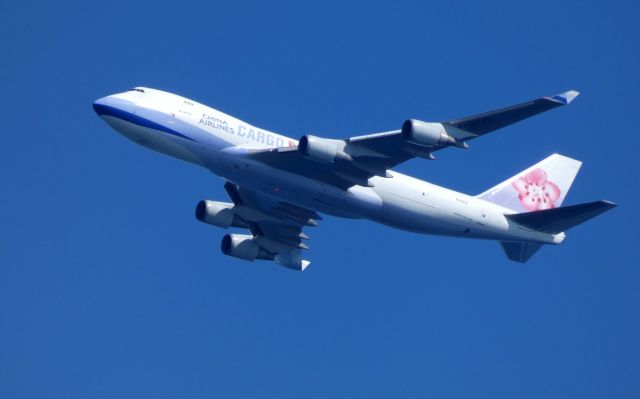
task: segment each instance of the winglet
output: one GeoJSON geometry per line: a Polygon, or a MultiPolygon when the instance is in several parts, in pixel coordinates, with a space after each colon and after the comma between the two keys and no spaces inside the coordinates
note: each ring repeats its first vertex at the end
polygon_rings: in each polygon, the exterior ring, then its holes
{"type": "Polygon", "coordinates": [[[558,102],[566,105],[571,103],[580,93],[579,92],[574,90],[572,90],[552,96],[546,97],[548,99],[552,101],[558,102]]]}

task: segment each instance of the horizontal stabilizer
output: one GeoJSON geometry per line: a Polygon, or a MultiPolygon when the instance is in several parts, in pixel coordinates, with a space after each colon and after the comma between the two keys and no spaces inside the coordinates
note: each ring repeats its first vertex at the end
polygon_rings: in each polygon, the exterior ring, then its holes
{"type": "Polygon", "coordinates": [[[524,263],[534,255],[540,248],[542,244],[537,243],[533,243],[507,242],[501,242],[502,247],[506,254],[509,259],[517,262],[524,263]]]}
{"type": "Polygon", "coordinates": [[[584,222],[609,210],[617,206],[617,205],[611,202],[602,200],[594,202],[529,212],[506,215],[508,219],[533,230],[554,234],[560,233],[584,222]]]}

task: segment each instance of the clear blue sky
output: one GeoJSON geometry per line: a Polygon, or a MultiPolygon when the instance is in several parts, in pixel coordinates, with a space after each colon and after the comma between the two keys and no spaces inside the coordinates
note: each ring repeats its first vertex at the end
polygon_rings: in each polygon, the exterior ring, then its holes
{"type": "Polygon", "coordinates": [[[632,2],[394,2],[143,2],[1,2],[0,7],[1,150],[0,241],[0,398],[317,398],[336,397],[533,398],[640,398],[640,271],[638,267],[638,202],[639,8],[632,2]],[[543,249],[526,265],[508,262],[497,243],[422,236],[359,221],[326,218],[320,228],[310,229],[312,267],[300,274],[266,262],[246,263],[221,255],[218,247],[224,231],[198,223],[193,216],[194,205],[202,198],[226,200],[222,180],[208,172],[138,147],[111,130],[92,112],[92,100],[139,84],[182,94],[268,129],[296,137],[310,133],[336,138],[396,128],[408,117],[441,121],[571,89],[583,92],[574,103],[473,142],[471,150],[443,150],[435,162],[412,160],[398,170],[467,193],[478,193],[556,151],[585,162],[565,204],[609,198],[622,206],[570,232],[566,245],[543,249]]]}

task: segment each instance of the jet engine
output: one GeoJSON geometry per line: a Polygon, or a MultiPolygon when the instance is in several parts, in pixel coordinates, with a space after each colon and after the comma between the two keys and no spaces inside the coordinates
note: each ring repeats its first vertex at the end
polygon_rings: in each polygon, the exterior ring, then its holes
{"type": "Polygon", "coordinates": [[[448,135],[444,127],[441,123],[432,123],[411,119],[404,122],[401,129],[402,135],[405,139],[416,144],[431,147],[438,146],[436,145],[445,146],[451,145],[460,146],[464,146],[462,142],[459,142],[454,138],[448,135]]]}
{"type": "Polygon", "coordinates": [[[201,200],[197,205],[195,211],[195,215],[198,220],[208,224],[224,228],[233,227],[248,228],[249,224],[244,220],[237,216],[233,209],[235,204],[229,203],[205,200],[201,200]]]}
{"type": "Polygon", "coordinates": [[[274,256],[259,246],[252,235],[234,234],[228,234],[223,237],[221,244],[221,249],[224,254],[234,257],[246,260],[253,261],[257,259],[270,260],[275,260],[274,256]]]}
{"type": "Polygon", "coordinates": [[[333,163],[337,160],[352,161],[351,157],[342,150],[340,143],[344,148],[344,143],[336,140],[325,139],[310,135],[305,135],[299,140],[298,147],[298,151],[303,155],[315,161],[326,163],[333,163]]]}

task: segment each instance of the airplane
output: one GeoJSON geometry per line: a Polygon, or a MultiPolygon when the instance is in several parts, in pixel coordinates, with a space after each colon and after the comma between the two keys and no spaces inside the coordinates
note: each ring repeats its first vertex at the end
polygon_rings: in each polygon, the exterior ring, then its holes
{"type": "Polygon", "coordinates": [[[613,208],[616,204],[604,200],[568,206],[561,206],[581,166],[581,161],[554,154],[478,195],[469,195],[432,184],[391,170],[395,166],[415,157],[433,160],[435,152],[448,148],[468,149],[471,140],[535,115],[570,103],[580,94],[574,90],[475,115],[441,122],[427,122],[415,119],[407,119],[398,130],[337,139],[305,135],[297,140],[257,127],[190,99],[164,91],[145,87],[136,87],[127,91],[100,98],[93,103],[94,110],[108,125],[127,138],[147,148],[205,168],[226,180],[224,187],[231,202],[203,200],[196,205],[195,216],[199,221],[223,228],[233,227],[246,230],[244,234],[227,234],[222,238],[221,249],[224,254],[244,260],[269,260],[287,268],[302,271],[311,263],[302,257],[303,251],[309,249],[304,227],[318,225],[322,213],[344,218],[365,219],[414,233],[492,240],[499,241],[509,260],[524,263],[545,244],[560,244],[566,239],[565,231],[613,208]]]}

